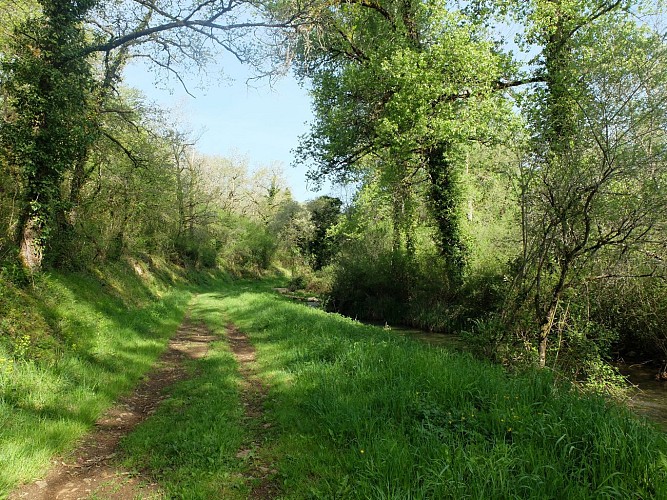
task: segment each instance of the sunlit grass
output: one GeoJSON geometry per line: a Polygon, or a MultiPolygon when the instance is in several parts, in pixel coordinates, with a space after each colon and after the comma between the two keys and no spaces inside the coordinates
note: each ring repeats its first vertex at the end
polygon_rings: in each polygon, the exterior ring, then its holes
{"type": "Polygon", "coordinates": [[[89,429],[104,409],[122,394],[130,390],[151,366],[182,319],[189,292],[159,286],[155,282],[149,284],[119,263],[96,277],[86,273],[64,275],[55,273],[40,276],[29,293],[16,293],[10,297],[5,296],[2,308],[7,313],[0,342],[0,497],[4,496],[16,485],[43,475],[54,454],[65,452],[89,429]],[[115,275],[113,289],[103,277],[108,275],[115,275]],[[25,339],[25,348],[16,349],[17,339],[25,339]]]}
{"type": "Polygon", "coordinates": [[[225,314],[248,334],[258,348],[261,370],[274,387],[269,411],[280,429],[269,453],[279,458],[280,479],[287,498],[667,498],[667,470],[663,456],[667,449],[666,437],[625,410],[593,397],[583,397],[565,387],[556,387],[547,372],[511,377],[500,367],[480,362],[467,355],[431,348],[384,331],[286,301],[268,293],[231,292],[222,302],[225,314]]]}

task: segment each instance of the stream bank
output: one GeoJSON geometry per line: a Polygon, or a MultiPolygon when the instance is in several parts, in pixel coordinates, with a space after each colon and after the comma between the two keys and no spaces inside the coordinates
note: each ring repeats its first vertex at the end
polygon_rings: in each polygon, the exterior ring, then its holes
{"type": "MultiPolygon", "coordinates": [[[[633,387],[630,391],[629,406],[637,413],[646,417],[657,424],[662,430],[667,432],[667,381],[655,379],[655,369],[644,364],[633,364],[617,362],[613,364],[633,387]]],[[[399,335],[419,340],[433,346],[459,350],[465,349],[465,342],[456,334],[435,333],[407,327],[397,327],[385,325],[379,323],[367,322],[375,326],[388,329],[399,335]]],[[[305,297],[291,293],[287,288],[275,288],[277,292],[293,300],[308,306],[317,308],[321,307],[321,301],[315,297],[305,297]]]]}

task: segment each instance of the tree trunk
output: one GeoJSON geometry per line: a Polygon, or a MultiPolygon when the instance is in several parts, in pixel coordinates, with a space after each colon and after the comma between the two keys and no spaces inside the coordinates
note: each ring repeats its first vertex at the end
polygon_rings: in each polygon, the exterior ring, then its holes
{"type": "Polygon", "coordinates": [[[539,361],[538,362],[539,368],[545,368],[546,364],[546,355],[548,338],[552,329],[555,318],[559,300],[557,298],[552,301],[547,314],[540,327],[538,350],[539,361]]]}
{"type": "Polygon", "coordinates": [[[451,276],[454,281],[460,281],[464,272],[466,248],[461,240],[459,222],[457,218],[457,210],[459,202],[459,192],[454,163],[449,157],[451,145],[447,143],[441,143],[429,150],[426,157],[428,173],[431,185],[430,192],[431,210],[438,228],[439,244],[441,255],[446,259],[451,271],[451,276]]]}
{"type": "Polygon", "coordinates": [[[546,356],[548,337],[550,332],[551,326],[550,324],[544,324],[540,330],[540,336],[538,346],[538,355],[539,359],[538,364],[539,368],[545,368],[546,364],[546,356]]]}
{"type": "Polygon", "coordinates": [[[21,262],[26,270],[32,273],[38,272],[41,268],[43,257],[43,251],[41,234],[42,228],[38,218],[34,215],[27,218],[20,233],[20,250],[19,254],[21,262]]]}

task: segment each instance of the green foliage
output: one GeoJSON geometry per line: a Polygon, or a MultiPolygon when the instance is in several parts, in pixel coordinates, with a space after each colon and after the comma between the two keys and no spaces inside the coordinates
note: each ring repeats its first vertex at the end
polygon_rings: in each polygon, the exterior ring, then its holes
{"type": "Polygon", "coordinates": [[[268,230],[274,237],[276,241],[276,259],[288,266],[293,275],[297,272],[297,268],[302,267],[306,260],[308,243],[312,239],[314,230],[310,214],[300,203],[287,198],[277,207],[277,211],[268,224],[268,230]]]}
{"type": "Polygon", "coordinates": [[[460,167],[460,150],[470,138],[491,141],[500,136],[511,113],[506,102],[492,94],[497,82],[507,69],[505,56],[494,50],[479,22],[443,4],[383,1],[375,4],[341,5],[321,13],[325,34],[313,31],[304,33],[300,68],[312,78],[316,121],[310,134],[303,138],[299,151],[301,158],[316,162],[310,174],[313,179],[357,180],[370,170],[373,174],[373,180],[394,191],[397,214],[405,204],[413,184],[421,180],[430,184],[430,188],[417,193],[428,200],[439,234],[440,249],[454,275],[463,276],[466,252],[459,226],[460,188],[458,178],[460,167]]]}
{"type": "Polygon", "coordinates": [[[666,155],[664,33],[653,2],[537,1],[526,2],[479,1],[462,4],[398,4],[394,2],[330,6],[319,13],[320,29],[302,32],[299,69],[313,78],[316,119],[311,133],[302,139],[300,157],[314,161],[311,177],[361,181],[362,190],[343,221],[329,233],[337,237],[341,249],[334,267],[330,304],[345,314],[378,320],[407,322],[433,328],[472,328],[480,351],[506,363],[531,364],[537,351],[539,364],[581,381],[603,378],[615,331],[629,340],[644,336],[655,354],[665,346],[661,322],[648,314],[649,303],[661,311],[662,297],[644,301],[644,308],[627,307],[616,322],[602,310],[618,310],[611,297],[604,297],[605,307],[589,308],[599,300],[591,289],[616,289],[610,280],[623,280],[641,288],[641,279],[664,276],[665,178],[666,155]],[[516,27],[518,45],[532,54],[516,60],[492,25],[497,20],[516,27]],[[437,229],[424,237],[426,227],[437,229]],[[433,241],[441,254],[434,256],[433,241]]]}
{"type": "MultiPolygon", "coordinates": [[[[189,6],[190,12],[168,2],[133,4],[131,8],[123,2],[32,0],[3,0],[0,6],[3,22],[0,34],[0,68],[2,111],[0,122],[0,225],[0,253],[19,251],[22,264],[34,272],[42,266],[78,269],[95,260],[116,259],[128,253],[150,250],[165,253],[176,251],[174,257],[192,261],[195,266],[209,266],[214,260],[216,232],[211,226],[211,198],[215,193],[202,180],[198,165],[189,165],[191,140],[169,141],[185,134],[165,134],[167,120],[146,128],[146,106],[118,94],[123,65],[139,53],[164,71],[178,75],[177,70],[201,67],[213,58],[210,44],[249,61],[253,53],[240,38],[249,28],[229,12],[238,6],[224,6],[203,2],[189,6]],[[187,227],[192,242],[185,243],[181,240],[187,227]],[[165,187],[165,170],[174,169],[165,187]],[[207,23],[212,31],[199,29],[207,23]]],[[[245,19],[254,19],[253,28],[263,25],[259,17],[269,11],[268,7],[243,3],[245,19]]],[[[279,201],[282,186],[273,178],[267,206],[279,201]]]]}
{"type": "Polygon", "coordinates": [[[497,310],[502,303],[506,284],[501,277],[494,275],[470,274],[461,285],[458,279],[452,279],[451,269],[432,243],[430,248],[420,248],[418,253],[413,255],[403,250],[393,250],[387,233],[379,230],[372,232],[367,229],[359,239],[350,241],[342,245],[335,264],[331,268],[333,275],[328,294],[327,306],[331,309],[354,318],[413,326],[430,331],[454,332],[464,327],[475,318],[497,310]]]}
{"type": "Polygon", "coordinates": [[[235,219],[229,219],[228,232],[223,243],[221,253],[218,257],[221,268],[240,275],[257,275],[269,268],[277,246],[277,242],[264,225],[244,218],[235,219]]]}
{"type": "Polygon", "coordinates": [[[293,498],[322,497],[390,498],[408,496],[415,498],[459,498],[467,495],[477,498],[545,497],[592,498],[608,495],[659,498],[664,495],[667,478],[663,460],[667,444],[663,435],[622,409],[598,397],[584,397],[566,386],[556,386],[548,372],[511,376],[499,367],[476,361],[468,355],[456,354],[402,339],[388,332],[282,300],[274,296],[247,288],[244,293],[226,293],[221,306],[230,320],[247,332],[257,348],[260,373],[272,384],[268,417],[277,421],[276,432],[266,446],[265,454],[276,458],[284,496],[293,498]]]}
{"type": "Polygon", "coordinates": [[[0,264],[0,280],[14,286],[23,286],[29,284],[31,276],[19,262],[18,259],[8,259],[0,264]]]}
{"type": "Polygon", "coordinates": [[[92,262],[115,261],[128,254],[150,253],[154,255],[168,255],[176,244],[174,235],[178,223],[177,218],[175,177],[169,157],[167,141],[157,134],[156,117],[144,110],[144,100],[130,91],[106,102],[115,112],[105,113],[101,126],[104,134],[91,146],[87,161],[80,172],[67,176],[66,183],[71,197],[75,198],[75,207],[68,214],[71,240],[68,244],[68,252],[61,258],[60,267],[83,267],[92,262]]]}
{"type": "MultiPolygon", "coordinates": [[[[192,138],[166,116],[149,109],[143,99],[118,87],[118,71],[147,32],[159,42],[168,63],[208,59],[204,32],[190,33],[180,23],[170,35],[170,3],[138,6],[150,31],[119,21],[126,14],[121,3],[87,23],[98,2],[19,1],[1,2],[0,61],[2,112],[0,130],[0,277],[11,288],[33,279],[23,268],[51,267],[74,270],[146,253],[199,269],[218,266],[236,275],[261,275],[274,264],[290,269],[294,286],[329,294],[329,306],[354,317],[410,324],[431,330],[469,329],[478,351],[504,363],[525,364],[538,352],[539,362],[575,379],[608,380],[605,365],[615,334],[623,352],[638,351],[656,359],[667,357],[664,320],[666,290],[655,278],[664,277],[667,143],[665,37],[658,26],[664,3],[567,0],[440,2],[374,1],[312,4],[295,37],[297,72],[311,80],[316,122],[299,147],[300,159],[311,163],[311,179],[359,180],[361,190],[342,216],[340,199],[324,196],[303,204],[293,200],[277,168],[250,171],[248,161],[197,155],[192,138]],[[532,51],[528,65],[513,56],[493,26],[496,21],[518,28],[517,45],[532,51]],[[106,40],[105,23],[129,32],[106,40]],[[98,51],[106,53],[103,63],[91,56],[98,51]]],[[[13,346],[6,351],[18,359],[35,359],[54,350],[49,337],[23,335],[20,318],[10,311],[0,327],[13,346]]],[[[276,14],[303,16],[287,4],[269,8],[276,14]]],[[[214,4],[204,3],[195,13],[217,12],[214,4]]]]}
{"type": "Polygon", "coordinates": [[[321,196],[306,203],[305,206],[310,214],[310,219],[314,227],[314,233],[311,239],[307,243],[306,252],[312,260],[312,266],[314,270],[319,270],[330,263],[336,251],[336,243],[328,233],[329,229],[337,223],[341,214],[342,200],[328,196],[321,196]]]}
{"type": "MultiPolygon", "coordinates": [[[[597,393],[619,399],[627,398],[627,382],[609,362],[619,336],[618,332],[586,315],[579,302],[575,297],[570,302],[559,306],[557,317],[559,318],[552,328],[554,339],[548,346],[547,351],[548,366],[553,373],[573,383],[582,390],[597,393]]],[[[461,335],[471,352],[480,358],[492,360],[515,370],[529,370],[535,367],[539,361],[538,353],[531,330],[530,312],[524,323],[524,331],[514,315],[508,318],[505,311],[499,311],[477,319],[461,335]]]]}
{"type": "Polygon", "coordinates": [[[456,266],[452,269],[451,260],[443,256],[439,244],[441,233],[426,202],[414,198],[398,204],[400,216],[396,216],[396,198],[379,183],[368,182],[358,194],[354,204],[329,232],[338,243],[339,252],[331,268],[332,277],[328,307],[349,316],[410,325],[430,330],[451,332],[467,325],[471,320],[497,310],[501,306],[507,286],[506,280],[500,273],[505,270],[504,258],[514,255],[516,247],[502,230],[489,229],[480,236],[479,231],[487,222],[500,216],[493,210],[499,206],[506,210],[503,229],[511,224],[514,215],[508,206],[510,196],[497,185],[504,184],[499,175],[486,169],[484,165],[476,164],[467,174],[466,184],[473,185],[462,194],[470,199],[469,212],[459,230],[466,231],[465,240],[472,251],[465,276],[460,275],[456,266]],[[473,190],[492,200],[494,204],[480,203],[472,196],[473,190]],[[485,177],[485,185],[476,186],[470,181],[473,176],[485,177]]]}
{"type": "Polygon", "coordinates": [[[388,322],[394,324],[404,322],[407,315],[411,281],[420,277],[414,274],[408,258],[404,253],[393,252],[390,248],[382,248],[383,240],[381,235],[368,235],[364,240],[348,243],[339,255],[335,267],[335,274],[327,302],[329,308],[348,316],[367,320],[388,322]]]}
{"type": "Polygon", "coordinates": [[[302,275],[298,275],[291,277],[288,283],[288,290],[292,292],[299,290],[301,290],[305,288],[307,284],[306,278],[302,275]]]}
{"type": "MultiPolygon", "coordinates": [[[[521,152],[521,134],[512,139],[512,143],[507,146],[498,145],[494,146],[472,145],[465,153],[465,167],[461,173],[461,190],[459,211],[464,215],[460,217],[460,230],[466,247],[468,279],[477,275],[501,278],[508,273],[508,262],[515,259],[520,249],[521,237],[519,195],[516,185],[521,152]]],[[[469,287],[470,291],[474,293],[474,287],[469,287]]]]}
{"type": "Polygon", "coordinates": [[[479,358],[490,360],[497,363],[501,363],[514,368],[526,368],[534,364],[534,353],[530,348],[530,344],[522,344],[510,336],[506,325],[498,315],[491,314],[484,318],[479,318],[472,322],[469,328],[461,332],[461,336],[470,352],[479,358]]]}
{"type": "Polygon", "coordinates": [[[649,3],[606,2],[537,0],[529,2],[474,2],[524,27],[517,37],[540,54],[530,62],[539,68],[531,71],[544,85],[526,89],[520,102],[531,138],[520,158],[516,185],[521,213],[522,251],[517,253],[517,266],[509,269],[513,282],[504,316],[518,342],[528,340],[538,349],[540,366],[549,365],[548,356],[562,355],[556,363],[573,376],[581,376],[574,361],[578,356],[582,366],[600,364],[608,352],[609,327],[579,311],[590,308],[590,282],[660,273],[662,256],[647,266],[646,255],[655,255],[655,241],[662,241],[663,218],[665,198],[656,187],[656,180],[665,178],[664,115],[654,99],[664,100],[665,67],[663,63],[664,37],[659,28],[634,15],[649,3]],[[566,352],[574,356],[568,362],[566,352]]]}
{"type": "Polygon", "coordinates": [[[664,281],[659,279],[644,279],[640,281],[631,279],[619,279],[611,282],[597,283],[590,287],[591,317],[600,323],[617,332],[619,337],[615,346],[622,356],[629,359],[661,361],[667,359],[667,292],[664,281]]]}

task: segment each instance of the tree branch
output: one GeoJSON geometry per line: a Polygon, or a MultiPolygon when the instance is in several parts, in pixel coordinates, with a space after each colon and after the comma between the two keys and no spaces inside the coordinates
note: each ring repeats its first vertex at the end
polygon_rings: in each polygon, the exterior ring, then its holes
{"type": "Polygon", "coordinates": [[[128,158],[132,162],[135,167],[139,168],[144,162],[143,160],[137,157],[127,148],[118,140],[106,131],[102,131],[102,134],[120,149],[128,158]]]}
{"type": "Polygon", "coordinates": [[[502,90],[529,84],[534,83],[546,83],[546,78],[541,75],[537,75],[529,78],[505,81],[501,80],[494,82],[494,90],[502,90]]]}
{"type": "Polygon", "coordinates": [[[395,30],[396,27],[395,22],[393,18],[390,13],[379,4],[379,2],[372,0],[342,0],[340,4],[347,5],[352,5],[356,4],[373,10],[377,12],[388,21],[395,30]]]}
{"type": "MultiPolygon", "coordinates": [[[[241,23],[219,24],[214,21],[220,16],[218,15],[208,19],[192,21],[190,20],[177,20],[159,25],[135,31],[103,43],[92,45],[85,48],[78,54],[81,56],[86,56],[96,52],[108,52],[132,42],[143,39],[155,34],[181,28],[190,29],[201,32],[201,28],[208,28],[214,31],[231,31],[239,29],[254,28],[288,28],[294,26],[293,22],[298,18],[295,16],[284,22],[253,22],[241,23]]],[[[210,38],[210,34],[204,33],[210,38]]]]}

